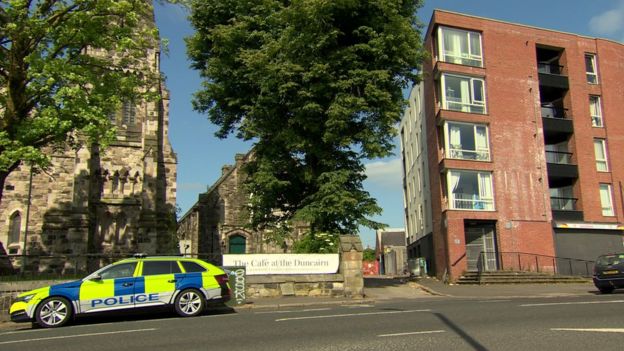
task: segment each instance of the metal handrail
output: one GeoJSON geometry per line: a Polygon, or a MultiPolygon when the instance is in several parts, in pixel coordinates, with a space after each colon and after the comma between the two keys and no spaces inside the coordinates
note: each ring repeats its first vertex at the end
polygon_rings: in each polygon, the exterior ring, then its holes
{"type": "Polygon", "coordinates": [[[564,119],[569,118],[568,113],[569,109],[561,107],[557,107],[551,104],[545,103],[541,105],[541,113],[543,118],[553,118],[564,119]]]}
{"type": "Polygon", "coordinates": [[[547,151],[549,150],[545,151],[546,155],[546,163],[565,164],[572,164],[571,159],[573,154],[569,152],[553,151],[547,151]]]}
{"type": "Polygon", "coordinates": [[[595,261],[573,258],[553,256],[540,254],[521,252],[507,252],[481,251],[477,265],[478,271],[478,275],[481,276],[485,264],[484,262],[486,255],[495,255],[497,259],[497,270],[501,271],[506,270],[551,273],[555,275],[561,275],[572,276],[577,275],[587,277],[592,276],[593,268],[595,261]],[[579,266],[584,269],[578,269],[579,266]]]}
{"type": "Polygon", "coordinates": [[[538,72],[541,73],[551,74],[558,75],[562,75],[562,72],[564,67],[562,65],[546,62],[538,62],[538,72]]]}
{"type": "Polygon", "coordinates": [[[576,209],[576,204],[578,200],[577,198],[561,197],[554,197],[550,196],[551,204],[551,208],[554,210],[571,211],[575,211],[576,209]]]}

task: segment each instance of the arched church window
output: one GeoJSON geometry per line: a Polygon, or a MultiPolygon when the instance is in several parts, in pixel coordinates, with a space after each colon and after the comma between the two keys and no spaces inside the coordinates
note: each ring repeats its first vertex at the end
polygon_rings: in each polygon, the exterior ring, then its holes
{"type": "Polygon", "coordinates": [[[136,122],[136,105],[134,101],[125,101],[123,102],[122,111],[122,123],[127,126],[133,126],[136,122]]]}
{"type": "Polygon", "coordinates": [[[241,235],[237,234],[229,237],[229,241],[228,245],[229,249],[229,254],[244,254],[246,251],[246,238],[241,235]]]}
{"type": "Polygon", "coordinates": [[[20,238],[21,222],[21,215],[19,211],[17,211],[11,215],[10,220],[9,229],[8,244],[20,243],[19,242],[20,238]]]}

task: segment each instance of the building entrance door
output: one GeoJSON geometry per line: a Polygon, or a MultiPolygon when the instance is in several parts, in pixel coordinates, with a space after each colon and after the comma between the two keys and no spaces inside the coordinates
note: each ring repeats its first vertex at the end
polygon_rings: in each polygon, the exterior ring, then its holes
{"type": "Polygon", "coordinates": [[[495,228],[494,224],[489,223],[485,224],[465,224],[466,256],[467,259],[468,271],[478,271],[480,266],[482,271],[490,271],[497,270],[497,259],[495,241],[495,228]],[[480,257],[483,252],[483,258],[480,257]]]}

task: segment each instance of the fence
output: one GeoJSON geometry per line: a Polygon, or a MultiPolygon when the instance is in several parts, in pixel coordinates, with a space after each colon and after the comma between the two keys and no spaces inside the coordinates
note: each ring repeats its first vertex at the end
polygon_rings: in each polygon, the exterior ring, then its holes
{"type": "MultiPolygon", "coordinates": [[[[64,255],[0,255],[0,281],[39,280],[68,280],[80,278],[109,264],[125,258],[131,258],[135,254],[125,253],[116,253],[114,254],[86,254],[64,255]]],[[[187,254],[186,257],[200,258],[206,261],[220,266],[222,262],[222,255],[210,253],[208,254],[187,254]]],[[[166,255],[169,256],[183,256],[178,253],[166,255]]],[[[166,254],[158,254],[158,256],[162,256],[166,254]]]]}
{"type": "Polygon", "coordinates": [[[580,276],[589,277],[593,274],[594,261],[571,258],[558,257],[538,254],[518,252],[481,252],[479,257],[478,268],[479,272],[484,271],[486,257],[496,256],[497,260],[497,270],[523,271],[549,273],[557,275],[580,276]]]}

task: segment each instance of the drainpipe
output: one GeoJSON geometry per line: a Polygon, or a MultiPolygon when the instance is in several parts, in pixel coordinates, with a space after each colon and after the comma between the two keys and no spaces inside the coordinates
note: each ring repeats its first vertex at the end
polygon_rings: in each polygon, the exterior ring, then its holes
{"type": "Polygon", "coordinates": [[[29,222],[31,202],[32,189],[33,173],[33,167],[31,163],[30,168],[29,186],[27,200],[26,219],[25,226],[24,241],[23,258],[24,256],[22,267],[22,272],[24,272],[27,263],[28,253],[28,241],[27,243],[29,228],[29,222]]]}

